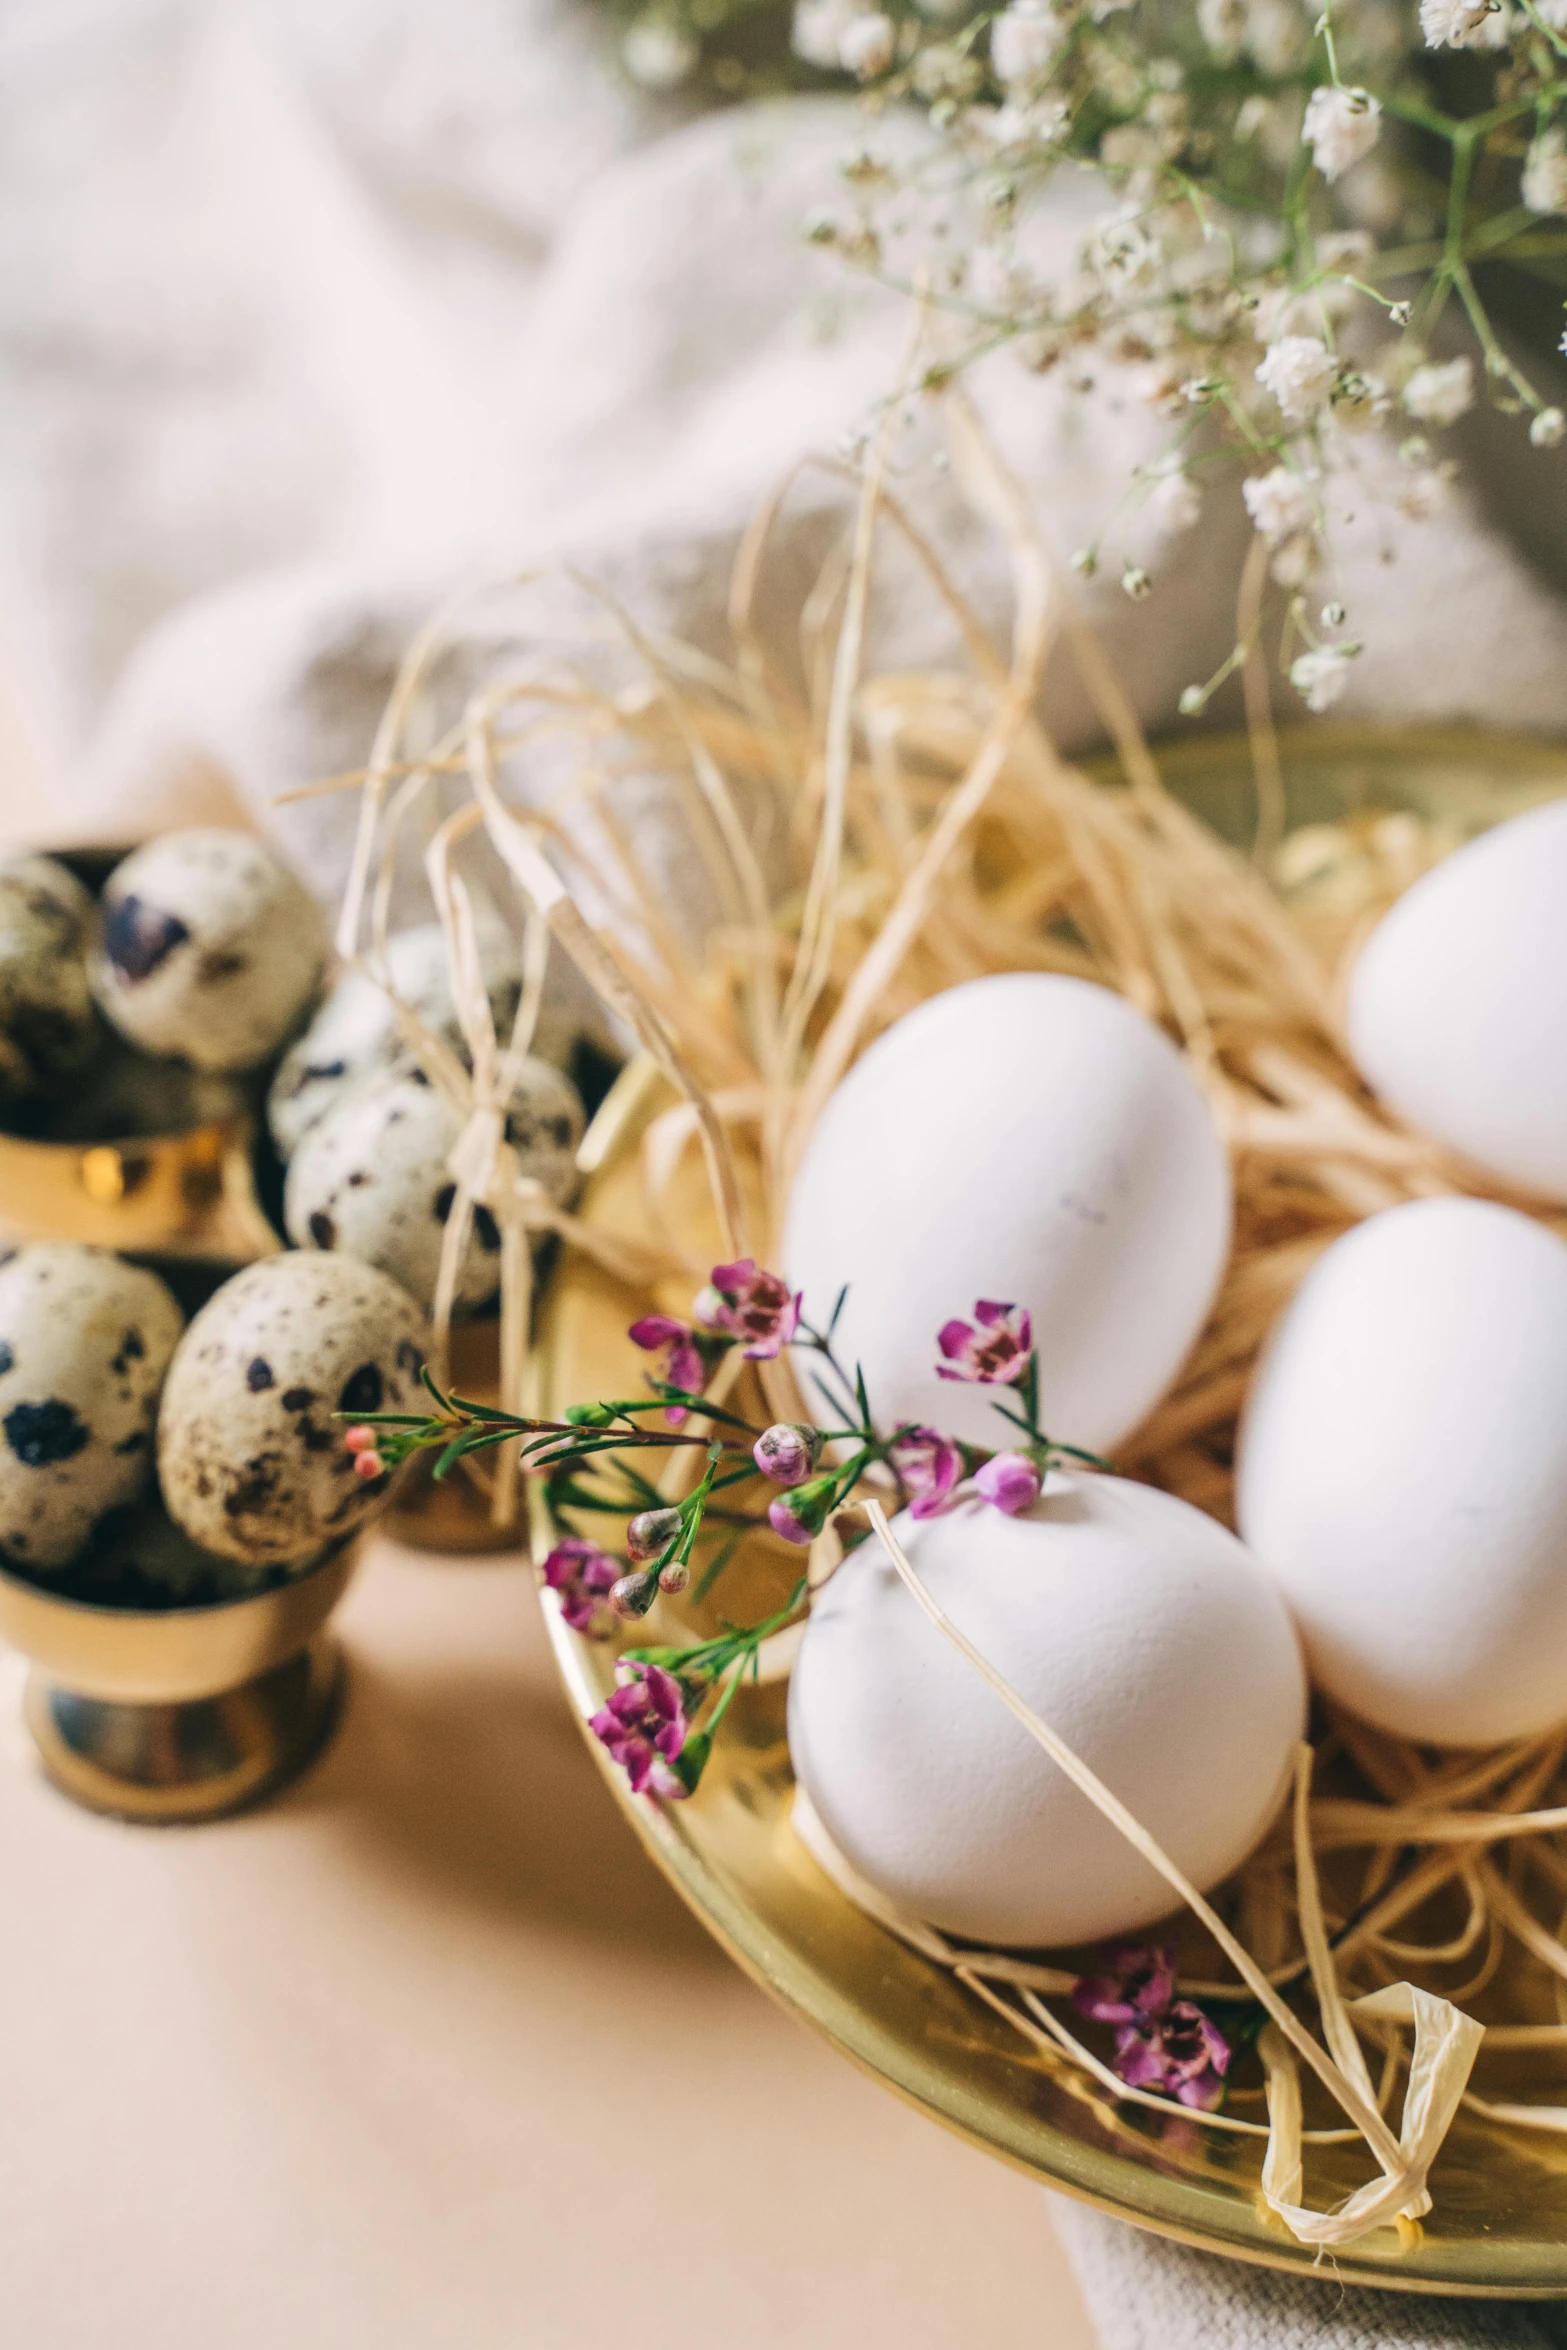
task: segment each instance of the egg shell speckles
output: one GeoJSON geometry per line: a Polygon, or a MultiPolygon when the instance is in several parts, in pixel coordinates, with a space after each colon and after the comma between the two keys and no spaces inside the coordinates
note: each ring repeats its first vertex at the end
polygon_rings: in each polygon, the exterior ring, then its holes
{"type": "Polygon", "coordinates": [[[421,1410],[424,1320],[405,1292],[384,1273],[351,1257],[310,1252],[282,1254],[253,1264],[219,1289],[192,1321],[168,1371],[158,1425],[158,1471],[166,1508],[195,1543],[219,1555],[252,1563],[299,1563],[333,1539],[360,1527],[384,1502],[391,1479],[359,1481],[344,1445],[345,1424],[333,1414],[421,1410]]]}
{"type": "MultiPolygon", "coordinates": [[[[285,1192],[285,1223],[290,1236],[300,1248],[343,1249],[391,1274],[426,1310],[433,1304],[446,1225],[456,1199],[447,1161],[462,1131],[461,1116],[444,1095],[415,1071],[372,1076],[340,1098],[306,1135],[290,1163],[285,1192]]],[[[575,1151],[583,1130],[581,1104],[567,1078],[546,1063],[529,1059],[522,1067],[507,1130],[525,1176],[534,1177],[557,1205],[569,1200],[576,1182],[575,1151]]],[[[460,1272],[455,1302],[464,1310],[480,1306],[496,1293],[500,1276],[500,1234],[492,1214],[480,1206],[460,1272]]]]}
{"type": "MultiPolygon", "coordinates": [[[[1305,1678],[1295,1634],[1277,1592],[1243,1546],[1212,1519],[1167,1493],[1106,1476],[1059,1477],[1028,1513],[1010,1518],[976,1500],[919,1523],[902,1515],[894,1530],[920,1577],[960,1630],[1117,1796],[1200,1888],[1210,1887],[1246,1858],[1276,1810],[1305,1717],[1305,1678]]],[[[854,1553],[816,1596],[791,1680],[787,1733],[796,1774],[833,1842],[863,1877],[909,1915],[990,1945],[1051,1948],[1137,1930],[1177,1906],[1168,1884],[1041,1750],[970,1663],[924,1615],[875,1540],[854,1553]]]]}
{"type": "Polygon", "coordinates": [[[14,1253],[0,1268],[0,1553],[25,1573],[47,1573],[65,1567],[83,1551],[106,1513],[135,1502],[150,1484],[158,1393],[184,1323],[179,1307],[162,1280],[103,1251],[63,1242],[37,1244],[14,1253]]]}
{"type": "Polygon", "coordinates": [[[99,1034],[87,967],[87,946],[93,907],[87,891],[68,869],[46,856],[20,856],[0,865],[0,1103],[23,1099],[80,1069],[93,1053],[99,1034]]]}
{"type": "MultiPolygon", "coordinates": [[[[390,993],[366,970],[346,970],[331,988],[302,1036],[283,1055],[268,1095],[268,1120],[278,1151],[287,1160],[316,1121],[354,1084],[383,1068],[412,1066],[412,1054],[401,1037],[390,993]]],[[[433,922],[392,935],[386,947],[386,974],[400,1001],[464,1060],[466,1053],[451,994],[446,939],[442,925],[433,922]]],[[[520,965],[515,945],[498,924],[481,922],[478,937],[480,962],[498,1035],[504,1038],[515,1015],[520,992],[520,965]]]]}
{"type": "Polygon", "coordinates": [[[92,983],[102,1009],[120,1031],[146,1052],[180,1058],[209,1073],[253,1067],[277,1049],[304,1014],[316,992],[328,944],[324,916],[304,885],[260,842],[240,832],[205,829],[172,833],[136,851],[113,872],[101,898],[99,939],[92,958],[92,983]]]}

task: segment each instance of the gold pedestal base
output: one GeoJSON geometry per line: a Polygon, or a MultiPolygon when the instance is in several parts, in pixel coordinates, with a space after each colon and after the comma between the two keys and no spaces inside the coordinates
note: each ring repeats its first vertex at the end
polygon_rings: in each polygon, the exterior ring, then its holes
{"type": "Polygon", "coordinates": [[[95,1811],[142,1823],[189,1823],[223,1816],[258,1802],[301,1772],[326,1744],[339,1714],[343,1677],[342,1654],[333,1640],[325,1637],[256,1678],[222,1693],[171,1702],[141,1703],[83,1695],[64,1688],[34,1668],[26,1685],[22,1712],[48,1780],[71,1799],[95,1811]]]}

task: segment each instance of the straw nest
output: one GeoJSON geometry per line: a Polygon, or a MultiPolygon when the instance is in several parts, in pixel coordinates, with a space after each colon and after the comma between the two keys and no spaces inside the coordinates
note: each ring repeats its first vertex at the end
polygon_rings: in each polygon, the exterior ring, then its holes
{"type": "MultiPolygon", "coordinates": [[[[512,647],[445,725],[434,720],[443,661],[493,598],[441,614],[410,653],[366,770],[319,787],[361,790],[359,845],[339,945],[377,965],[397,862],[415,837],[448,934],[473,1071],[423,1038],[427,1064],[467,1112],[451,1250],[482,1199],[507,1233],[503,1390],[519,1399],[527,1333],[530,1230],[548,1224],[631,1280],[649,1281],[692,1258],[675,1231],[665,1253],[632,1249],[548,1208],[510,1166],[497,1115],[537,1014],[548,942],[563,950],[681,1095],[643,1143],[655,1204],[688,1149],[702,1149],[725,1251],[769,1256],[794,1165],[823,1101],[870,1038],[932,992],[996,970],[1064,971],[1113,986],[1168,1031],[1211,1103],[1234,1159],[1235,1249],[1216,1309],[1181,1377],[1116,1464],[1228,1520],[1234,1423],[1260,1342],[1318,1254],[1360,1217],[1411,1198],[1478,1188],[1470,1175],[1367,1097],[1343,1045],[1339,980],[1367,926],[1406,882],[1452,843],[1409,815],[1284,838],[1279,774],[1253,649],[1249,662],[1258,790],[1258,853],[1248,860],[1167,792],[1102,652],[1074,619],[1013,486],[956,392],[945,405],[962,480],[1009,547],[1014,593],[1009,641],[996,645],[886,481],[885,433],[855,479],[851,524],[802,612],[799,660],[784,669],[752,619],[784,490],[757,519],[736,564],[726,661],[653,638],[580,579],[511,583],[529,608],[512,647]],[[494,1038],[478,967],[463,845],[486,837],[518,888],[527,926],[529,983],[513,1036],[494,1038]],[[871,673],[865,654],[880,565],[892,552],[922,573],[962,655],[942,673],[871,673]],[[1095,782],[1059,756],[1036,712],[1045,655],[1065,636],[1119,754],[1119,781],[1095,782]],[[700,879],[706,918],[680,924],[660,842],[674,821],[700,879]]],[[[1481,2042],[1490,2051],[1567,2048],[1565,1733],[1492,1753],[1436,1756],[1321,1710],[1316,1756],[1303,1749],[1291,1812],[1231,1886],[1206,1902],[982,1659],[968,1653],[1046,1748],[1162,1869],[1189,1912],[1182,1989],[1259,2000],[1264,2082],[1202,2126],[1268,2133],[1263,2193],[1299,2239],[1329,2247],[1431,2208],[1425,2175],[1460,2102],[1532,2128],[1567,2129],[1567,2107],[1519,2106],[1470,2085],[1481,2042]],[[1309,2209],[1302,2180],[1314,2137],[1363,2138],[1375,2173],[1337,2212],[1309,2209]],[[1304,2128],[1303,2069],[1338,2110],[1304,2128]]],[[[1068,2028],[1060,1997],[1073,1978],[1047,1961],[960,1949],[886,1907],[835,1864],[853,1897],[999,2007],[1019,2031],[1137,2099],[1068,2028]]],[[[934,1611],[874,1502],[869,1511],[918,1601],[934,1611]]]]}

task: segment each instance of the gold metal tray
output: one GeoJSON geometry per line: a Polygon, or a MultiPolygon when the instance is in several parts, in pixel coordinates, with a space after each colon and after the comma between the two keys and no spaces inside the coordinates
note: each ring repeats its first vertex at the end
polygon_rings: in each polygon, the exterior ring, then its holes
{"type": "MultiPolygon", "coordinates": [[[[749,1974],[859,2065],[931,2117],[1047,2184],[1138,2224],[1217,2253],[1299,2273],[1325,2273],[1265,2209],[1258,2191],[1261,2143],[1116,2102],[1068,2063],[1036,2054],[947,1975],[859,1912],[819,1869],[792,1832],[782,1685],[744,1693],[694,1800],[661,1806],[633,1796],[591,1738],[607,1782],[650,1853],[720,1942],[749,1974]]],[[[1567,2140],[1491,2124],[1462,2113],[1431,2177],[1436,2209],[1422,2227],[1378,2233],[1335,2260],[1334,2274],[1367,2286],[1492,2296],[1567,2296],[1567,2140]]],[[[1359,808],[1411,807],[1470,827],[1567,789],[1567,755],[1536,743],[1430,733],[1370,736],[1319,727],[1283,741],[1292,823],[1313,822],[1359,808]]],[[[544,1301],[536,1360],[538,1406],[553,1416],[573,1401],[638,1392],[646,1361],[627,1342],[626,1325],[647,1302],[580,1258],[565,1258],[544,1301]]],[[[591,1172],[581,1212],[606,1228],[650,1238],[636,1141],[660,1099],[656,1075],[633,1063],[603,1107],[584,1149],[591,1172]]],[[[1249,817],[1248,769],[1242,746],[1194,742],[1166,766],[1171,783],[1223,829],[1237,832],[1249,817]]],[[[547,1602],[546,1620],[564,1682],[583,1722],[601,1704],[613,1678],[606,1651],[569,1632],[547,1602]]],[[[1309,2170],[1312,2198],[1322,2206],[1348,2193],[1367,2173],[1354,2148],[1317,2148],[1309,2170]]],[[[701,1234],[707,1211],[699,1169],[672,1210],[677,1228],[701,1234]]]]}

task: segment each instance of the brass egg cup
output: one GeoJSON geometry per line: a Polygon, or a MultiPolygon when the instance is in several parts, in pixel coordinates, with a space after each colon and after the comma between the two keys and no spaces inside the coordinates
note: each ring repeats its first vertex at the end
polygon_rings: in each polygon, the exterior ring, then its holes
{"type": "Polygon", "coordinates": [[[0,1567],[0,1636],[29,1662],[21,1714],[45,1776],[64,1794],[89,1809],[143,1823],[191,1823],[246,1809],[297,1776],[324,1746],[337,1717],[343,1672],[340,1651],[325,1629],[355,1570],[358,1544],[352,1538],[330,1550],[308,1571],[278,1588],[213,1604],[158,1610],[109,1606],[57,1594],[0,1567]]]}

